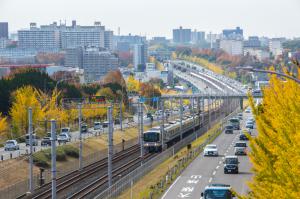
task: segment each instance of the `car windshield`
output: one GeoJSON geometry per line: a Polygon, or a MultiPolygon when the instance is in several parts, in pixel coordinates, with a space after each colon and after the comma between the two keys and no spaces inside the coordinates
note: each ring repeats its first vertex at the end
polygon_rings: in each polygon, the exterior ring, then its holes
{"type": "Polygon", "coordinates": [[[247,146],[246,143],[237,143],[236,142],[235,147],[246,147],[247,146]]]}
{"type": "Polygon", "coordinates": [[[225,128],[230,130],[233,129],[233,126],[226,126],[225,128]]]}
{"type": "MultiPolygon", "coordinates": [[[[26,135],[25,139],[28,140],[29,140],[29,135],[26,135]]],[[[36,135],[32,135],[32,139],[36,139],[36,135]]]]}
{"type": "Polygon", "coordinates": [[[7,141],[6,144],[9,145],[14,145],[14,142],[12,141],[7,141]]]}
{"type": "Polygon", "coordinates": [[[213,145],[209,145],[207,146],[206,147],[206,148],[211,149],[216,149],[217,147],[213,145]]]}
{"type": "Polygon", "coordinates": [[[226,158],[225,160],[225,164],[237,164],[238,163],[238,159],[236,158],[226,158]]]}
{"type": "Polygon", "coordinates": [[[205,199],[230,199],[232,198],[232,194],[231,194],[230,190],[206,190],[204,196],[205,199]]]}
{"type": "Polygon", "coordinates": [[[147,142],[155,142],[159,141],[159,133],[153,132],[147,132],[149,133],[145,133],[144,136],[144,141],[147,142]]]}
{"type": "Polygon", "coordinates": [[[233,118],[229,120],[231,123],[239,123],[239,120],[235,118],[233,118]]]}
{"type": "Polygon", "coordinates": [[[63,128],[62,127],[61,132],[69,132],[69,129],[67,128],[63,128]]]}

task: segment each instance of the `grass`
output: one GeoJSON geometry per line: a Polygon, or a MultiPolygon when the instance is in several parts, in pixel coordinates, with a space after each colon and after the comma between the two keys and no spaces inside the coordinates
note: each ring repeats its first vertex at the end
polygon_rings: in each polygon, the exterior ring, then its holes
{"type": "MultiPolygon", "coordinates": [[[[26,156],[0,162],[0,173],[2,177],[0,179],[0,185],[1,189],[27,179],[28,175],[28,161],[26,156]]],[[[79,142],[75,142],[64,145],[57,147],[62,149],[57,151],[58,157],[57,168],[62,174],[70,168],[75,169],[78,164],[79,148],[79,142]]],[[[84,158],[101,151],[107,149],[107,135],[103,133],[103,135],[95,137],[86,138],[83,142],[83,156],[84,158]]],[[[45,149],[44,152],[38,152],[34,153],[35,161],[34,174],[39,174],[39,167],[47,168],[47,171],[50,167],[50,149],[45,149]]],[[[138,134],[138,130],[135,126],[130,128],[127,128],[122,131],[118,130],[114,132],[114,144],[122,143],[122,139],[126,140],[126,141],[137,138],[138,134]]],[[[144,132],[151,127],[148,126],[144,126],[144,132]]],[[[157,125],[154,122],[153,125],[157,125]]]]}
{"type": "MultiPolygon", "coordinates": [[[[165,177],[167,172],[179,162],[177,161],[188,154],[187,146],[182,149],[176,153],[174,157],[168,159],[158,166],[148,174],[141,179],[135,184],[134,184],[132,189],[133,191],[133,198],[148,198],[153,188],[159,181],[165,177]]],[[[202,144],[219,128],[220,124],[217,124],[210,129],[210,130],[193,142],[192,143],[192,148],[196,148],[202,144]]],[[[128,189],[117,198],[120,199],[125,199],[130,198],[131,193],[131,189],[128,189]]],[[[152,195],[153,198],[160,198],[160,197],[164,190],[160,190],[156,195],[152,195]]],[[[210,139],[212,140],[220,134],[216,134],[214,138],[210,139]]]]}
{"type": "MultiPolygon", "coordinates": [[[[78,158],[79,156],[79,149],[71,145],[61,145],[63,146],[58,146],[56,150],[56,160],[59,161],[66,161],[68,156],[78,158]]],[[[35,165],[39,167],[45,168],[49,168],[50,167],[51,155],[51,150],[50,148],[34,153],[33,156],[33,160],[35,165]]]]}

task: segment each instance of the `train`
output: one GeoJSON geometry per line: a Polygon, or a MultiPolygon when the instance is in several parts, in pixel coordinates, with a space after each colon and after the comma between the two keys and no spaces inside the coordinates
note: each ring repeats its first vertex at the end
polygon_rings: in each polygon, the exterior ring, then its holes
{"type": "MultiPolygon", "coordinates": [[[[176,119],[178,120],[171,121],[165,124],[164,125],[164,135],[163,144],[162,142],[162,138],[161,133],[160,126],[156,126],[143,133],[143,144],[144,150],[151,153],[152,152],[161,152],[166,146],[167,148],[179,141],[180,141],[181,134],[180,127],[180,119],[176,119]]],[[[183,117],[182,124],[182,138],[186,137],[191,134],[194,130],[194,129],[197,130],[203,126],[203,124],[201,121],[203,115],[204,119],[204,123],[208,122],[206,121],[209,113],[205,112],[203,113],[194,115],[194,119],[191,115],[186,115],[183,117]],[[194,127],[194,123],[195,121],[195,125],[194,127]]]]}

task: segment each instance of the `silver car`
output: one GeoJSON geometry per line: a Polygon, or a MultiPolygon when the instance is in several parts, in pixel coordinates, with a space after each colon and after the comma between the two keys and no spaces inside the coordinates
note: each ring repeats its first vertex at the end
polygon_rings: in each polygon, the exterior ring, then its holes
{"type": "Polygon", "coordinates": [[[19,145],[16,140],[9,140],[7,141],[6,142],[4,148],[5,151],[15,150],[19,150],[20,149],[19,145]]]}

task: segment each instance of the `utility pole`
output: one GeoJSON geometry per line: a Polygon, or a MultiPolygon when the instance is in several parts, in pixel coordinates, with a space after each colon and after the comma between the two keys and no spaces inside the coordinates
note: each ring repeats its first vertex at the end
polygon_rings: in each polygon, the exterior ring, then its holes
{"type": "Polygon", "coordinates": [[[109,106],[108,109],[107,115],[109,124],[108,141],[108,178],[109,188],[112,184],[112,167],[113,149],[113,125],[112,110],[112,106],[109,106]]]}
{"type": "Polygon", "coordinates": [[[119,115],[120,119],[119,117],[120,123],[120,127],[121,131],[123,131],[122,120],[122,109],[123,97],[123,93],[122,96],[122,101],[120,103],[120,117],[119,115]]]}
{"type": "Polygon", "coordinates": [[[201,122],[202,120],[201,124],[202,122],[202,127],[204,127],[204,118],[205,108],[204,110],[205,104],[205,103],[204,99],[205,101],[204,96],[202,96],[201,105],[202,103],[202,117],[201,122]]]}
{"type": "Polygon", "coordinates": [[[51,171],[52,177],[51,175],[52,185],[52,199],[56,199],[57,198],[56,195],[56,122],[53,118],[51,121],[51,171]]]}
{"type": "Polygon", "coordinates": [[[173,101],[171,97],[170,102],[170,117],[172,120],[173,116],[173,106],[172,101],[173,101]]]}
{"type": "Polygon", "coordinates": [[[184,139],[183,138],[183,131],[182,133],[183,129],[183,125],[182,123],[183,117],[183,105],[182,98],[180,95],[180,140],[184,139]]]}
{"type": "Polygon", "coordinates": [[[198,123],[199,127],[200,129],[200,116],[201,112],[200,101],[200,97],[197,97],[197,103],[198,115],[199,125],[198,123]]]}
{"type": "Polygon", "coordinates": [[[82,137],[82,105],[80,102],[78,105],[78,112],[79,116],[78,114],[79,128],[79,171],[83,170],[82,169],[82,152],[83,148],[82,137]]]}
{"type": "Polygon", "coordinates": [[[208,104],[208,130],[210,128],[211,122],[211,96],[209,93],[208,104]]]}
{"type": "Polygon", "coordinates": [[[197,140],[197,134],[195,130],[195,118],[194,105],[194,99],[192,96],[192,109],[193,123],[193,132],[195,133],[195,137],[197,140]]]}
{"type": "Polygon", "coordinates": [[[28,119],[29,123],[28,126],[29,142],[30,147],[29,162],[29,192],[32,194],[34,190],[33,177],[33,141],[32,139],[33,135],[32,118],[32,109],[30,106],[28,109],[28,119]]]}
{"type": "Polygon", "coordinates": [[[139,126],[140,142],[140,152],[141,162],[141,166],[143,163],[144,152],[143,149],[143,104],[141,103],[139,103],[139,114],[138,114],[140,119],[139,126]]]}
{"type": "Polygon", "coordinates": [[[164,143],[165,145],[164,140],[164,101],[165,100],[161,99],[161,107],[162,113],[160,127],[161,136],[162,144],[162,151],[164,148],[164,143]]]}

